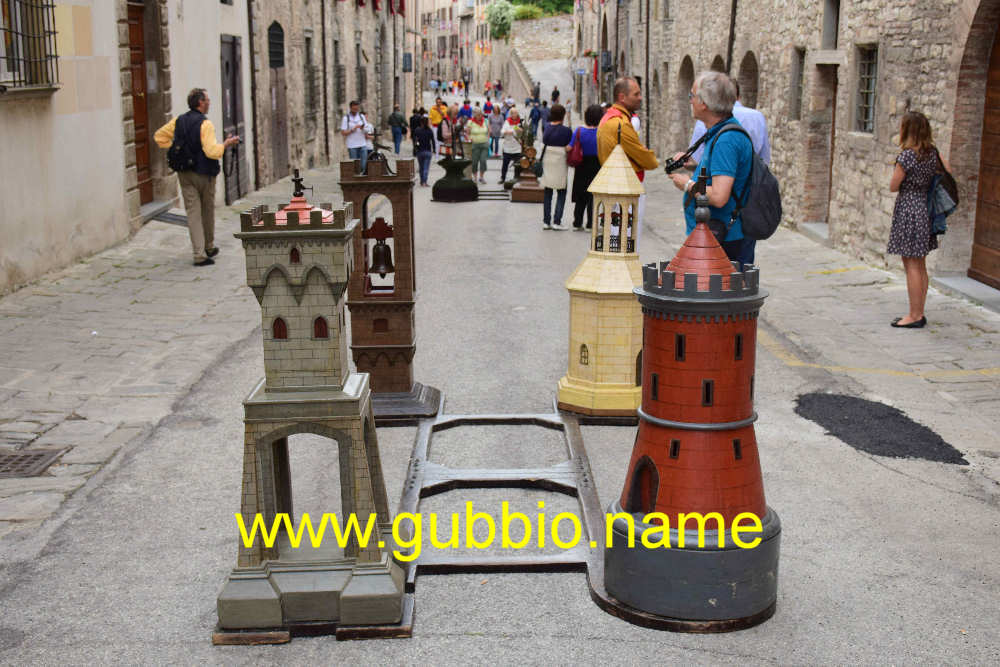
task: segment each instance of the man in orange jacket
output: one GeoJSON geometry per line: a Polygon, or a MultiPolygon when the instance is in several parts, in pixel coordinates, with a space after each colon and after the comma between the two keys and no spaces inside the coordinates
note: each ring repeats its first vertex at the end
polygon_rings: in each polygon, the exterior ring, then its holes
{"type": "MultiPolygon", "coordinates": [[[[598,158],[602,165],[617,145],[621,145],[640,181],[644,179],[644,170],[655,169],[659,164],[654,152],[643,145],[631,121],[632,117],[641,106],[642,96],[638,83],[633,77],[624,77],[617,80],[613,88],[614,104],[606,111],[599,124],[597,134],[598,158]]],[[[638,199],[635,223],[635,239],[637,248],[644,216],[646,194],[642,194],[638,199]]]]}

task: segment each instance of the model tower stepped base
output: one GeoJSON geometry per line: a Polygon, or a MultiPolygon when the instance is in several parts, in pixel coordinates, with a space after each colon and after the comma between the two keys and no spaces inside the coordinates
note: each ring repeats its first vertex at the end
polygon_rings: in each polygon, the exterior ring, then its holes
{"type": "MultiPolygon", "coordinates": [[[[280,516],[287,513],[293,532],[298,526],[293,506],[288,437],[304,432],[324,436],[336,444],[339,468],[328,471],[340,479],[341,509],[331,508],[342,524],[353,514],[363,529],[374,514],[377,529],[365,545],[352,532],[341,551],[328,525],[322,545],[312,546],[306,533],[297,549],[284,528],[279,529],[276,540],[267,544],[259,531],[246,541],[239,539],[238,562],[218,596],[219,644],[241,641],[232,631],[287,629],[303,625],[378,626],[400,625],[406,609],[402,571],[389,556],[391,548],[378,545],[390,532],[391,521],[379,455],[368,374],[349,372],[343,315],[346,289],[354,260],[350,245],[358,226],[351,203],[338,210],[314,208],[306,202],[296,170],[296,192],[290,205],[275,213],[259,206],[242,215],[240,237],[247,255],[247,280],[261,306],[264,337],[265,376],[244,402],[245,428],[241,514],[248,535],[258,516],[268,531],[280,516]]],[[[321,517],[310,517],[317,529],[321,517]]]]}
{"type": "Polygon", "coordinates": [[[622,149],[618,145],[605,162],[589,188],[594,197],[594,222],[588,254],[566,282],[570,297],[570,331],[568,372],[558,383],[558,409],[596,416],[635,416],[642,397],[641,373],[642,315],[632,291],[642,284],[642,270],[635,241],[637,220],[638,198],[644,190],[622,149]]]}

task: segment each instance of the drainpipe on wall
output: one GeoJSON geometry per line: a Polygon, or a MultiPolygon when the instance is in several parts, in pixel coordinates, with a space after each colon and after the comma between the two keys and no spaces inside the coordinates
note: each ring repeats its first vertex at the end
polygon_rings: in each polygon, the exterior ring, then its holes
{"type": "MultiPolygon", "coordinates": [[[[650,28],[651,24],[650,15],[650,0],[646,0],[645,48],[645,77],[644,81],[646,86],[647,95],[651,92],[650,73],[650,28]]],[[[647,111],[646,115],[645,132],[645,145],[648,149],[650,145],[651,105],[647,103],[646,107],[647,111]]]]}
{"type": "Polygon", "coordinates": [[[731,69],[735,37],[735,29],[737,13],[738,0],[732,0],[731,11],[731,17],[727,50],[726,69],[727,74],[731,74],[731,69]]]}
{"type": "Polygon", "coordinates": [[[323,85],[322,96],[323,122],[324,150],[326,161],[330,163],[330,150],[328,116],[328,83],[327,60],[326,19],[325,2],[320,2],[321,14],[321,39],[322,45],[321,49],[323,85]]]}
{"type": "Polygon", "coordinates": [[[256,108],[257,90],[255,68],[257,60],[254,45],[254,31],[253,0],[247,0],[248,28],[248,48],[250,57],[251,99],[255,101],[251,103],[251,113],[253,128],[252,144],[254,161],[254,189],[259,190],[261,186],[260,181],[260,168],[258,138],[257,107],[256,108]]]}

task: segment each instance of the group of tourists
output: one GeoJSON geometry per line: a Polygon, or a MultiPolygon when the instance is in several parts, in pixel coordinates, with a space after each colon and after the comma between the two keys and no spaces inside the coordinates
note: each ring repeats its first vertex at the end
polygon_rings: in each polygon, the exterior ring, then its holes
{"type": "MultiPolygon", "coordinates": [[[[430,161],[434,153],[449,155],[468,144],[474,179],[486,184],[487,156],[502,154],[500,183],[506,182],[509,165],[520,159],[526,126],[534,133],[542,123],[543,230],[565,230],[562,220],[569,179],[567,155],[575,150],[583,156],[575,166],[572,194],[574,230],[592,229],[594,208],[588,187],[614,148],[620,144],[639,180],[659,163],[654,153],[640,142],[638,113],[643,95],[636,79],[625,76],[614,83],[612,105],[591,105],[584,113],[582,126],[573,131],[565,125],[566,109],[558,101],[558,88],[553,89],[551,106],[532,104],[527,123],[509,97],[501,100],[502,86],[496,81],[497,101],[447,106],[439,96],[430,110],[417,107],[407,121],[396,104],[387,119],[397,154],[404,136],[410,135],[419,165],[420,185],[427,187],[430,161]]],[[[695,228],[694,174],[705,173],[707,199],[714,232],[727,256],[742,267],[754,264],[755,240],[744,234],[741,212],[753,194],[749,189],[755,156],[766,166],[772,156],[764,115],[739,103],[739,85],[724,73],[712,71],[698,75],[688,95],[695,124],[689,150],[675,154],[672,161],[689,169],[667,175],[684,194],[684,211],[688,234],[695,228]],[[728,125],[735,125],[740,131],[724,132],[728,125]]],[[[923,328],[927,322],[924,309],[928,287],[926,255],[938,246],[939,227],[935,225],[932,195],[943,176],[951,181],[950,168],[933,143],[930,123],[924,114],[910,110],[902,118],[899,135],[901,152],[895,159],[889,189],[897,194],[887,252],[902,256],[909,296],[909,313],[890,322],[896,328],[923,328]]],[[[168,163],[177,173],[189,220],[194,263],[199,266],[211,265],[218,250],[214,243],[214,184],[223,151],[240,140],[234,135],[217,144],[214,128],[206,116],[210,100],[204,89],[196,88],[188,95],[189,112],[165,124],[154,134],[157,145],[168,150],[168,163]]],[[[338,128],[351,158],[359,161],[363,173],[376,131],[357,101],[352,101],[338,128]]],[[[635,217],[636,241],[644,219],[645,197],[640,196],[635,217]]]]}

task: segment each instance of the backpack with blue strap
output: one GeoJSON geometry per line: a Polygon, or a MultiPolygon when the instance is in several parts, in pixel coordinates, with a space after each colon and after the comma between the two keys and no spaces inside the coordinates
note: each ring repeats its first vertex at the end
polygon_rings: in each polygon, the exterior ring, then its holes
{"type": "Polygon", "coordinates": [[[720,136],[727,131],[737,131],[744,135],[751,144],[752,160],[750,173],[742,197],[737,197],[734,191],[730,196],[737,201],[729,221],[712,221],[716,225],[709,225],[721,244],[737,219],[741,219],[743,236],[757,240],[763,240],[771,237],[781,223],[782,209],[779,183],[767,165],[753,149],[751,136],[739,123],[725,123],[713,137],[709,147],[707,160],[710,165],[711,154],[720,136]]]}

